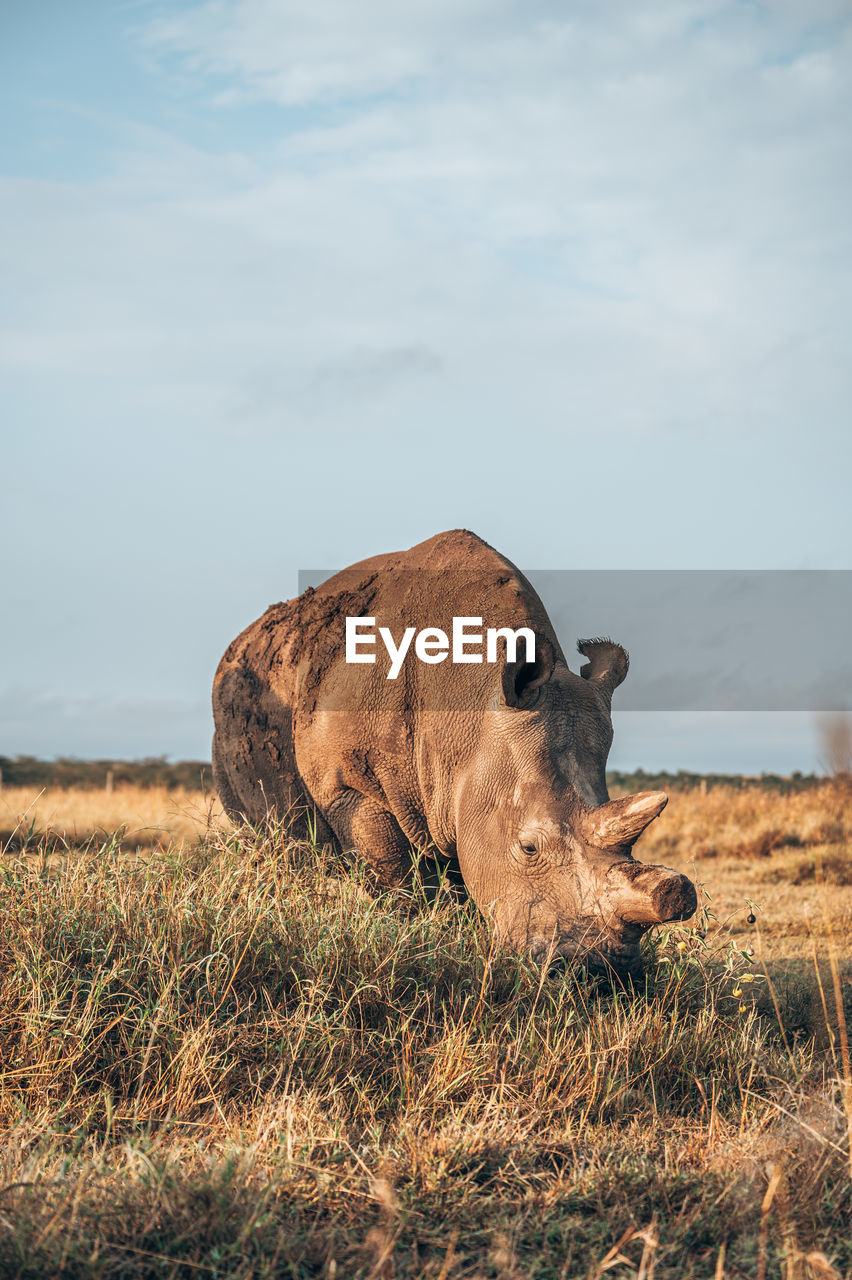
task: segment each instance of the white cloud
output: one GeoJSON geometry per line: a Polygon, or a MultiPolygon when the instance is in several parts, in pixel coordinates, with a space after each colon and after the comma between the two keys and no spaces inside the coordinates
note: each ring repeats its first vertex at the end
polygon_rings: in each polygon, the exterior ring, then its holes
{"type": "Polygon", "coordinates": [[[245,153],[206,154],[149,130],[127,133],[122,161],[110,178],[88,185],[7,184],[5,222],[19,242],[8,264],[22,295],[35,261],[41,288],[25,300],[5,356],[14,365],[110,363],[196,387],[209,378],[228,418],[258,371],[268,371],[303,404],[315,391],[334,420],[324,369],[350,367],[371,353],[421,348],[433,352],[457,399],[483,388],[506,407],[522,404],[544,426],[556,406],[627,432],[715,420],[792,431],[804,415],[838,416],[849,393],[849,376],[839,346],[849,321],[848,129],[852,106],[849,27],[815,28],[812,10],[786,5],[767,11],[717,0],[576,7],[462,0],[410,4],[218,0],[172,13],[135,34],[148,50],[175,59],[219,102],[263,99],[280,107],[281,140],[253,147],[248,122],[245,153]],[[305,102],[323,110],[290,112],[305,102]]]}
{"type": "MultiPolygon", "coordinates": [[[[199,751],[211,664],[235,630],[292,582],[299,563],[343,563],[463,523],[526,564],[848,564],[848,408],[852,392],[851,196],[852,26],[847,0],[774,0],[764,5],[705,0],[556,4],[554,0],[232,0],[166,7],[166,16],[127,34],[152,76],[133,123],[106,109],[100,120],[105,150],[73,180],[0,177],[0,362],[8,395],[3,426],[13,443],[4,545],[17,547],[5,591],[28,626],[5,629],[9,679],[123,691],[129,700],[6,700],[9,750],[199,751]],[[115,640],[101,618],[119,603],[158,621],[115,640]],[[170,695],[186,683],[188,702],[149,700],[157,687],[170,695]],[[352,494],[368,495],[354,523],[352,494]]],[[[100,123],[88,110],[87,139],[100,123]]]]}
{"type": "MultiPolygon", "coordinates": [[[[12,404],[4,416],[17,449],[7,473],[25,481],[3,516],[34,541],[11,567],[22,601],[76,600],[75,573],[106,556],[136,566],[133,594],[180,618],[185,671],[199,670],[199,700],[210,664],[191,629],[210,587],[185,588],[204,554],[216,565],[239,626],[247,564],[262,608],[301,563],[343,563],[459,523],[473,526],[525,564],[847,564],[848,502],[852,239],[849,232],[852,21],[845,0],[776,0],[764,5],[705,0],[557,4],[552,0],[232,0],[165,8],[166,16],[127,36],[154,76],[134,123],[104,112],[104,151],[77,181],[0,178],[0,361],[12,404]],[[162,565],[174,565],[177,587],[162,596],[162,565]],[[352,493],[370,493],[354,530],[352,493]]],[[[42,680],[27,635],[6,631],[23,679],[42,680]]],[[[124,653],[127,690],[140,690],[145,643],[134,634],[124,653]]],[[[67,666],[85,665],[90,622],[67,645],[67,666]]]]}
{"type": "Polygon", "coordinates": [[[319,0],[311,5],[277,0],[249,0],[237,5],[213,1],[152,22],[143,34],[148,47],[181,53],[192,69],[222,77],[241,76],[244,89],[289,105],[348,96],[372,95],[418,81],[439,72],[446,54],[446,36],[463,30],[475,18],[497,26],[509,6],[474,0],[458,5],[451,0],[400,5],[388,0],[364,0],[356,6],[344,0],[319,0]]]}

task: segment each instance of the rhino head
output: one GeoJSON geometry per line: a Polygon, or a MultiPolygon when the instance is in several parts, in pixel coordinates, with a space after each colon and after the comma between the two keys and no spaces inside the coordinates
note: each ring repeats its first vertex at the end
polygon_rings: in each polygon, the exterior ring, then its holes
{"type": "Polygon", "coordinates": [[[577,677],[545,641],[537,644],[537,662],[504,666],[501,687],[483,720],[481,741],[459,786],[456,805],[457,858],[467,888],[481,909],[494,920],[501,944],[551,964],[577,958],[591,971],[620,979],[641,977],[640,937],[652,925],[688,918],[696,909],[696,890],[688,878],[665,867],[644,865],[633,858],[633,846],[647,826],[658,816],[669,799],[664,792],[646,792],[610,801],[604,771],[612,740],[611,693],[627,674],[628,658],[622,647],[607,641],[582,641],[578,646],[588,660],[577,677]]]}

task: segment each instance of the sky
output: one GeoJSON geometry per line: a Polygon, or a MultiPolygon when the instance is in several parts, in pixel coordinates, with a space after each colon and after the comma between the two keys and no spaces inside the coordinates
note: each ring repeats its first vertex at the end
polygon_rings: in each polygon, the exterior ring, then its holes
{"type": "MultiPolygon", "coordinates": [[[[0,445],[3,626],[0,630],[0,754],[208,757],[212,671],[229,640],[271,602],[296,594],[299,569],[339,566],[461,526],[473,529],[524,569],[852,569],[852,386],[852,17],[847,0],[614,0],[606,5],[536,0],[212,0],[202,3],[34,0],[0,7],[0,445]]],[[[820,765],[813,715],[616,711],[615,767],[804,771],[820,765]]],[[[576,635],[598,631],[578,600],[576,635]]]]}

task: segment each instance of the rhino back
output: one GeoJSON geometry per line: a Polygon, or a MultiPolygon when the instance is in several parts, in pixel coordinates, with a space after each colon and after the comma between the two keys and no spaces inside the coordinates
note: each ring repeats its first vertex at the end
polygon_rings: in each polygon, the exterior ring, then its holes
{"type": "Polygon", "coordinates": [[[396,680],[387,679],[389,661],[380,642],[375,645],[375,664],[348,664],[345,659],[345,617],[371,616],[399,642],[406,627],[437,627],[451,634],[453,617],[482,617],[484,627],[529,627],[549,641],[558,660],[562,655],[548,616],[536,592],[515,566],[472,532],[457,530],[437,535],[407,551],[371,558],[337,574],[314,592],[315,630],[302,651],[294,725],[297,761],[308,788],[322,810],[327,812],[346,789],[361,791],[391,811],[410,842],[452,849],[455,837],[454,780],[478,747],[482,715],[502,697],[499,664],[424,664],[410,651],[396,680]]]}
{"type": "Polygon", "coordinates": [[[407,551],[373,557],[341,571],[301,599],[310,604],[311,617],[303,616],[304,641],[300,653],[299,709],[309,715],[319,706],[368,714],[373,709],[392,711],[409,719],[425,710],[483,710],[500,680],[499,664],[455,664],[449,660],[434,664],[418,662],[411,648],[397,680],[387,680],[388,657],[377,639],[374,664],[349,664],[345,657],[345,621],[348,616],[374,617],[376,627],[387,626],[398,643],[406,627],[441,629],[450,635],[455,617],[482,618],[482,629],[529,627],[550,643],[557,661],[565,660],[545,608],[531,584],[511,562],[469,530],[454,530],[439,534],[407,551]]]}
{"type": "Polygon", "coordinates": [[[562,655],[547,614],[534,589],[512,563],[468,530],[444,532],[406,551],[383,554],[354,564],[298,598],[272,606],[228,647],[214,681],[214,772],[217,788],[228,812],[258,820],[270,809],[282,815],[292,808],[328,812],[341,792],[352,789],[371,796],[390,809],[411,841],[452,842],[452,776],[476,748],[478,719],[498,694],[499,673],[493,665],[422,664],[410,653],[397,680],[388,680],[381,647],[374,665],[348,664],[345,659],[345,623],[347,616],[373,616],[399,640],[406,626],[434,626],[451,632],[453,616],[482,616],[484,627],[530,626],[562,655]]]}

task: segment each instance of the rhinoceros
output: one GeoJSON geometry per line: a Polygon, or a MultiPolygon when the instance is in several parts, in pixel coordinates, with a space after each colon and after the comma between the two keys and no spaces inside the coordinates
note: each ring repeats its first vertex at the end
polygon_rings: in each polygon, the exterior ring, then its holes
{"type": "Polygon", "coordinates": [[[383,886],[406,885],[415,865],[442,867],[492,920],[499,943],[557,967],[578,959],[589,971],[631,978],[642,976],[640,937],[650,926],[688,918],[696,908],[695,886],[682,873],[634,861],[631,847],[668,801],[663,791],[610,800],[604,771],[612,739],[611,696],[628,672],[628,655],[619,644],[600,639],[577,642],[585,661],[578,675],[571,671],[542,602],[527,579],[510,561],[470,531],[456,530],[439,534],[409,550],[365,559],[290,601],[273,605],[232,642],[219,664],[214,683],[213,780],[230,817],[256,822],[271,813],[287,819],[295,835],[310,833],[367,861],[383,886]],[[374,660],[346,661],[346,618],[368,619],[398,639],[410,627],[452,630],[453,618],[481,621],[482,629],[528,629],[535,637],[532,657],[521,638],[514,655],[502,641],[495,661],[420,659],[411,650],[393,680],[378,644],[374,660]]]}

